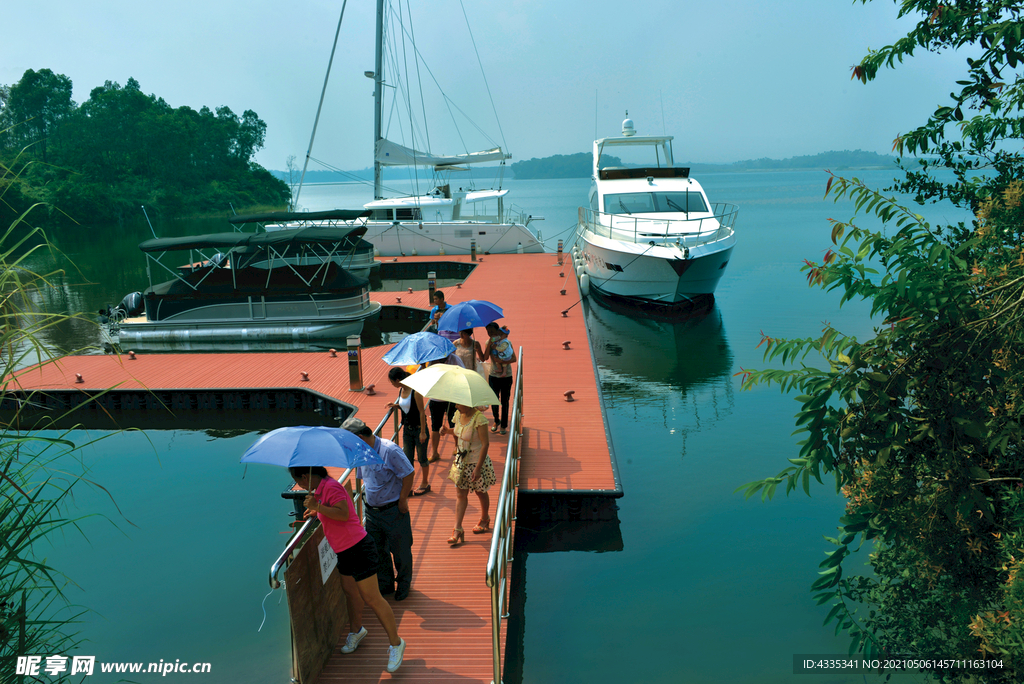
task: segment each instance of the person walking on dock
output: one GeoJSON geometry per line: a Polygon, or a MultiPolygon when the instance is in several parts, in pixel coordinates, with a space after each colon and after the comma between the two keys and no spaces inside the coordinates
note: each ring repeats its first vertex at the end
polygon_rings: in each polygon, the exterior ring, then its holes
{"type": "Polygon", "coordinates": [[[410,592],[413,568],[411,519],[408,506],[408,497],[412,489],[414,468],[402,449],[392,441],[375,436],[370,428],[360,419],[351,417],[342,424],[342,428],[355,434],[384,459],[384,463],[359,466],[359,475],[365,483],[366,531],[376,545],[380,558],[377,581],[381,594],[395,593],[395,601],[405,600],[410,592]]]}
{"type": "MultiPolygon", "coordinates": [[[[430,416],[430,443],[431,455],[428,460],[429,464],[441,460],[439,450],[441,431],[445,425],[451,428],[456,405],[447,401],[428,397],[428,408],[430,416]]],[[[455,352],[451,352],[447,357],[429,362],[426,367],[437,364],[443,364],[463,366],[463,362],[455,352]]]]}
{"type": "Polygon", "coordinates": [[[387,672],[396,672],[403,662],[406,643],[398,634],[397,624],[393,611],[379,591],[375,577],[378,570],[378,555],[375,545],[360,523],[348,490],[329,475],[325,467],[292,466],[289,471],[297,485],[310,493],[304,500],[306,517],[317,516],[322,524],[325,537],[337,556],[337,565],[346,599],[351,630],[341,651],[346,654],[354,652],[368,632],[361,622],[364,604],[369,605],[387,634],[389,641],[387,672]]]}
{"type": "Polygon", "coordinates": [[[480,343],[473,338],[474,328],[468,328],[460,331],[458,340],[452,343],[457,347],[455,353],[462,362],[464,367],[470,369],[474,369],[478,368],[478,362],[483,362],[486,358],[483,353],[480,343]]]}
{"type": "Polygon", "coordinates": [[[446,432],[452,432],[456,438],[456,454],[449,477],[453,479],[456,487],[456,513],[455,524],[452,535],[447,541],[450,546],[457,546],[465,541],[463,521],[468,505],[468,496],[470,489],[477,495],[481,508],[481,520],[472,530],[474,534],[481,534],[490,531],[489,500],[488,488],[497,482],[492,463],[487,453],[489,445],[486,416],[474,407],[458,404],[454,428],[446,428],[446,432]]]}
{"type": "Polygon", "coordinates": [[[428,479],[429,473],[429,462],[427,456],[427,443],[428,439],[427,420],[424,399],[419,393],[401,384],[401,380],[409,377],[410,373],[403,368],[395,367],[389,371],[388,376],[390,383],[399,390],[399,396],[396,401],[387,404],[386,408],[398,408],[402,414],[402,445],[405,455],[414,466],[417,459],[419,463],[421,478],[419,487],[411,492],[410,496],[417,496],[429,493],[431,489],[428,479]]]}
{"type": "Polygon", "coordinates": [[[433,297],[434,305],[430,311],[431,321],[438,335],[450,341],[454,342],[460,337],[458,332],[445,330],[443,331],[438,329],[438,324],[441,317],[450,307],[446,302],[444,293],[440,290],[435,290],[433,297]]]}
{"type": "Polygon", "coordinates": [[[490,360],[490,369],[488,381],[491,388],[499,398],[499,405],[492,405],[492,412],[495,423],[491,428],[491,432],[499,432],[503,435],[507,434],[508,418],[510,399],[514,376],[511,365],[517,360],[513,347],[507,339],[509,332],[507,328],[503,328],[494,322],[486,324],[486,330],[490,338],[484,347],[483,355],[490,360]]]}

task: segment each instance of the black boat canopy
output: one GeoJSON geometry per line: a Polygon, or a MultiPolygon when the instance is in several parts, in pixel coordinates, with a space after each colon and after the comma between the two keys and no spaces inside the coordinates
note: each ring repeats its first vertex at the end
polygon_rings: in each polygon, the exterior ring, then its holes
{"type": "Polygon", "coordinates": [[[275,248],[280,249],[291,245],[312,244],[332,244],[345,242],[356,243],[366,233],[365,226],[326,226],[284,230],[262,233],[249,233],[231,232],[169,238],[150,239],[140,243],[139,249],[144,252],[161,252],[211,248],[226,250],[236,247],[275,248]]]}
{"type": "Polygon", "coordinates": [[[347,210],[335,209],[326,211],[314,212],[271,212],[258,214],[231,216],[228,221],[234,225],[249,223],[261,223],[259,224],[316,221],[352,221],[370,216],[372,212],[364,209],[354,210],[347,210]]]}

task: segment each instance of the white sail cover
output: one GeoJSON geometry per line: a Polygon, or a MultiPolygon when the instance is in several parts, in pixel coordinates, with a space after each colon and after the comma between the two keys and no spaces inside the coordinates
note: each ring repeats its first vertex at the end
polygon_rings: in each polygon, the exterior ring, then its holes
{"type": "Polygon", "coordinates": [[[503,152],[500,147],[488,150],[466,154],[450,156],[440,156],[417,151],[397,144],[385,139],[379,139],[375,145],[376,161],[383,165],[424,166],[444,167],[452,165],[499,161],[512,157],[503,152]]]}

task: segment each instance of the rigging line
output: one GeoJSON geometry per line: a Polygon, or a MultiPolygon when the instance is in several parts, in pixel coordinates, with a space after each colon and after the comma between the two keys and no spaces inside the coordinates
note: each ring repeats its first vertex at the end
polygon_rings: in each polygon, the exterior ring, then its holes
{"type": "MultiPolygon", "coordinates": [[[[466,118],[467,122],[473,126],[488,142],[496,147],[500,147],[499,143],[496,141],[478,125],[474,122],[470,116],[455,103],[455,101],[450,98],[442,91],[442,96],[446,103],[446,105],[450,105],[449,110],[453,107],[466,118]]],[[[460,138],[461,140],[461,131],[459,131],[460,138]]],[[[453,121],[455,121],[454,115],[452,117],[453,121]]],[[[457,131],[458,127],[456,123],[457,131]]]]}
{"type": "MultiPolygon", "coordinates": [[[[406,134],[400,118],[396,116],[400,102],[411,102],[411,97],[409,93],[406,89],[406,85],[400,78],[396,78],[397,85],[393,86],[396,92],[401,94],[401,98],[397,95],[391,99],[388,120],[388,134],[381,136],[386,139],[390,139],[390,126],[392,120],[398,120],[399,139],[403,145],[407,145],[415,151],[415,145],[416,133],[415,128],[416,122],[412,120],[409,121],[409,134],[412,141],[407,143],[406,134]]],[[[394,50],[392,45],[388,45],[388,53],[397,73],[398,57],[394,50]]],[[[410,175],[408,179],[412,183],[412,178],[410,175]]],[[[392,191],[397,192],[393,188],[392,191]]]]}
{"type": "Polygon", "coordinates": [[[327,170],[338,174],[348,178],[355,184],[374,185],[372,180],[362,178],[348,171],[343,170],[319,159],[311,157],[311,161],[315,162],[323,167],[327,170]]]}
{"type": "Polygon", "coordinates": [[[344,0],[339,19],[329,61],[319,102],[312,132],[304,163],[303,169],[293,202],[297,207],[299,197],[301,193],[304,178],[308,165],[323,104],[339,36],[343,18],[347,4],[347,0],[344,0]]]}
{"type": "Polygon", "coordinates": [[[484,80],[485,85],[497,123],[502,140],[504,149],[509,149],[505,140],[496,108],[483,67],[468,18],[463,2],[460,0],[460,5],[463,11],[464,17],[466,21],[470,36],[484,80]]]}
{"type": "MultiPolygon", "coordinates": [[[[450,98],[446,94],[439,82],[415,44],[413,44],[413,50],[418,57],[422,62],[425,69],[435,84],[446,104],[452,106],[465,117],[468,122],[491,144],[497,147],[501,146],[494,139],[475,123],[469,115],[464,111],[450,98]]],[[[458,128],[458,122],[451,113],[449,108],[449,112],[456,127],[456,130],[461,137],[461,132],[458,128]]],[[[463,141],[463,146],[468,150],[468,148],[463,141]]]]}
{"type": "MultiPolygon", "coordinates": [[[[448,112],[464,150],[468,153],[469,149],[464,140],[459,127],[458,122],[451,110],[451,104],[453,104],[446,94],[421,53],[418,49],[413,38],[403,27],[403,32],[408,37],[412,44],[412,48],[417,58],[417,69],[419,63],[422,63],[441,95],[446,105],[448,112]]],[[[497,144],[485,133],[463,112],[459,110],[473,126],[485,136],[491,144],[497,144]]]]}
{"type": "MultiPolygon", "coordinates": [[[[425,101],[423,95],[423,91],[422,80],[420,72],[420,60],[415,58],[414,62],[416,66],[417,76],[417,84],[420,92],[421,108],[423,115],[423,124],[426,138],[427,150],[428,153],[432,151],[429,135],[429,130],[427,117],[425,109],[425,101]]],[[[409,0],[405,0],[409,17],[409,30],[413,45],[416,45],[411,8],[409,0]]]]}
{"type": "MultiPolygon", "coordinates": [[[[364,179],[357,176],[316,158],[311,157],[311,161],[316,162],[328,170],[350,178],[355,183],[361,184],[369,186],[373,186],[373,181],[368,179],[364,179]]],[[[402,191],[382,184],[381,188],[390,192],[401,195],[402,191]]]]}
{"type": "MultiPolygon", "coordinates": [[[[413,152],[413,171],[411,180],[413,185],[413,195],[420,196],[419,183],[419,174],[414,171],[418,166],[415,122],[412,113],[412,94],[407,80],[403,82],[402,79],[396,79],[400,86],[403,94],[408,112],[411,144],[410,148],[413,152]]],[[[401,29],[400,33],[408,35],[404,24],[401,4],[399,0],[397,15],[393,9],[391,15],[401,29]]],[[[407,79],[408,70],[407,61],[406,42],[402,41],[401,47],[403,68],[402,74],[407,79]]],[[[396,50],[395,57],[396,66],[398,54],[396,50]]]]}
{"type": "MultiPolygon", "coordinates": [[[[405,84],[398,69],[399,60],[395,42],[390,40],[386,44],[384,60],[389,60],[394,69],[384,69],[386,73],[395,72],[395,85],[391,86],[395,91],[395,95],[390,100],[388,116],[387,130],[382,132],[382,138],[391,139],[390,129],[392,121],[398,121],[398,137],[403,145],[407,145],[406,136],[401,119],[397,115],[400,103],[409,101],[410,97],[405,88],[405,84]]],[[[415,140],[414,121],[409,121],[410,135],[415,140]]],[[[388,12],[388,20],[394,22],[395,11],[388,12]]],[[[396,31],[392,30],[387,35],[391,36],[396,35],[396,31]]],[[[396,192],[393,188],[388,190],[396,192]]],[[[397,32],[399,36],[403,32],[397,32]]]]}

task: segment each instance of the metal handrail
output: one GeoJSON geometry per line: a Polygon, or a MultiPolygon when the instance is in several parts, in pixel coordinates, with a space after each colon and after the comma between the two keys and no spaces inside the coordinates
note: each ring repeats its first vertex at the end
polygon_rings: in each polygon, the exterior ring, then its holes
{"type": "Polygon", "coordinates": [[[580,227],[601,236],[621,241],[639,243],[662,243],[674,245],[678,243],[688,247],[694,247],[718,240],[733,234],[738,209],[737,205],[716,202],[712,207],[711,216],[689,219],[674,219],[646,217],[633,217],[629,215],[599,212],[580,206],[578,213],[580,227]]]}
{"type": "MultiPolygon", "coordinates": [[[[319,519],[311,516],[290,539],[284,550],[274,562],[269,570],[269,581],[271,590],[281,588],[281,583],[277,576],[284,567],[293,560],[294,554],[299,546],[306,540],[307,534],[312,532],[319,523],[319,519]]],[[[358,517],[365,522],[363,487],[362,478],[356,477],[353,498],[358,517]]],[[[374,435],[378,436],[396,410],[392,406],[374,431],[374,435]]],[[[355,472],[356,468],[348,468],[338,480],[342,484],[355,472]]]]}
{"type": "Polygon", "coordinates": [[[508,565],[511,561],[512,544],[513,540],[512,525],[516,516],[516,505],[521,447],[523,387],[523,351],[521,346],[518,351],[518,365],[514,388],[514,400],[511,408],[509,440],[496,510],[494,527],[486,571],[486,584],[491,590],[492,652],[494,676],[493,684],[501,684],[501,662],[500,635],[501,621],[509,616],[505,611],[507,605],[508,565]]]}

